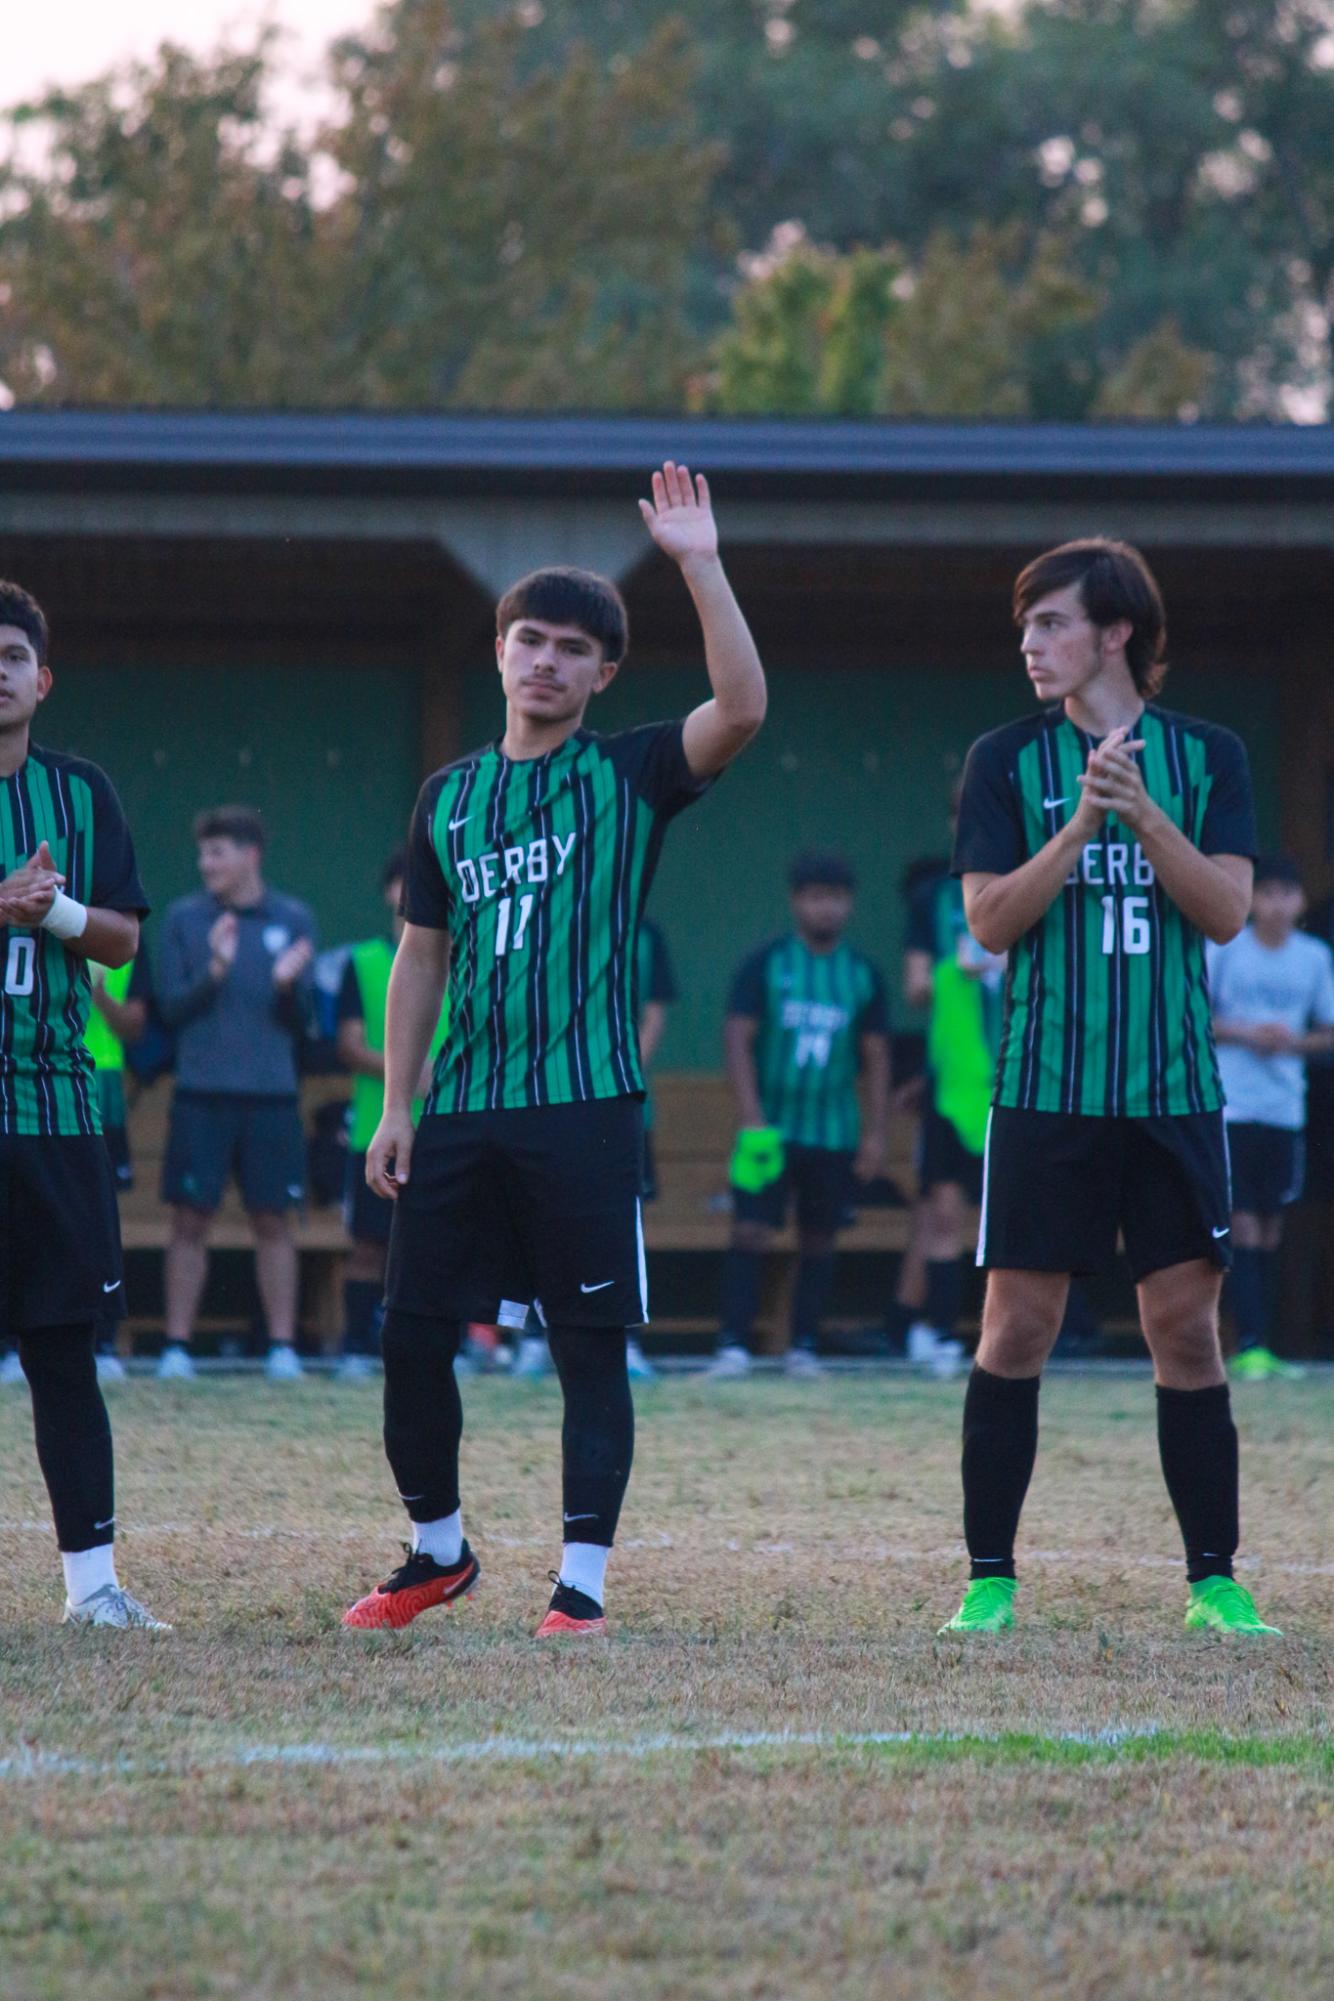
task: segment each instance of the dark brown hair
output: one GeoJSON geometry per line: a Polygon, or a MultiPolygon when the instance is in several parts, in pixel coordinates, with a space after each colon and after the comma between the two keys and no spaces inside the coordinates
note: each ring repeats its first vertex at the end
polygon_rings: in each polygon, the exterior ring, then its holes
{"type": "Polygon", "coordinates": [[[23,631],[32,645],[39,665],[46,663],[49,637],[47,620],[40,606],[32,595],[15,583],[0,580],[0,626],[10,626],[23,631]]]}
{"type": "Polygon", "coordinates": [[[243,846],[254,846],[262,850],[265,846],[265,832],[262,817],[258,810],[244,805],[230,804],[204,810],[198,814],[193,823],[193,837],[196,843],[215,838],[225,838],[243,846]]]}
{"type": "Polygon", "coordinates": [[[1019,574],[1013,590],[1013,613],[1016,624],[1022,624],[1034,605],[1050,594],[1076,584],[1086,614],[1096,627],[1105,628],[1124,620],[1133,627],[1126,649],[1127,661],[1138,692],[1149,698],[1157,693],[1166,674],[1166,615],[1160,590],[1143,556],[1129,544],[1101,536],[1068,542],[1038,557],[1019,574]]]}
{"type": "Polygon", "coordinates": [[[628,615],[621,594],[610,580],[594,572],[571,567],[550,567],[533,572],[512,585],[499,602],[496,616],[497,634],[503,638],[511,625],[524,618],[539,619],[546,623],[579,627],[600,644],[605,659],[619,664],[628,649],[628,615]]]}

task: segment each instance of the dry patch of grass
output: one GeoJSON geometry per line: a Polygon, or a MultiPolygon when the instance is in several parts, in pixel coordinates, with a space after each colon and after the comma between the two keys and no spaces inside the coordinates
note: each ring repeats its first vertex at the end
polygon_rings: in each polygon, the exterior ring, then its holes
{"type": "Polygon", "coordinates": [[[464,1517],[486,1572],[477,1598],[398,1637],[342,1634],[338,1613],[392,1562],[399,1523],[379,1448],[375,1391],[228,1381],[170,1391],[138,1384],[115,1396],[124,1576],[179,1628],[168,1642],[62,1632],[53,1543],[27,1524],[45,1518],[24,1399],[0,1402],[0,1758],[20,1748],[90,1761],[96,1772],[0,1777],[0,1952],[6,1996],[382,1995],[696,1997],[1012,1994],[1271,1996],[1334,1986],[1329,1700],[1334,1581],[1334,1383],[1240,1391],[1249,1581],[1288,1637],[1272,1646],[1229,1648],[1186,1638],[1175,1528],[1157,1470],[1148,1382],[1083,1378],[1044,1388],[1042,1457],[1025,1522],[1021,1630],[999,1643],[967,1647],[933,1637],[958,1594],[957,1386],[858,1378],[811,1386],[666,1384],[641,1396],[639,1460],[611,1578],[612,1640],[584,1651],[533,1646],[559,1519],[557,1393],[503,1384],[469,1385],[464,1517]],[[499,1736],[625,1744],[778,1731],[1001,1734],[1000,1745],[751,1750],[445,1764],[432,1751],[499,1736]],[[333,1768],[238,1765],[246,1747],[314,1743],[391,1754],[391,1762],[333,1768]],[[1156,1747],[1084,1757],[1058,1737],[1117,1728],[1165,1731],[1156,1747]]]}

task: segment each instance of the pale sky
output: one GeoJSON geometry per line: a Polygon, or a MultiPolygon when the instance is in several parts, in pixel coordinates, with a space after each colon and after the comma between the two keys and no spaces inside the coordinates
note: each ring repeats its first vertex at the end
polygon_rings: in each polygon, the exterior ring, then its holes
{"type": "Polygon", "coordinates": [[[211,48],[231,30],[252,28],[264,18],[291,32],[286,56],[290,80],[284,98],[300,99],[302,81],[315,70],[322,48],[339,33],[368,21],[376,0],[249,0],[124,0],[118,5],[97,0],[32,0],[16,8],[5,24],[3,70],[0,74],[0,104],[9,105],[34,96],[48,83],[76,85],[123,59],[148,55],[165,38],[201,51],[211,48]]]}

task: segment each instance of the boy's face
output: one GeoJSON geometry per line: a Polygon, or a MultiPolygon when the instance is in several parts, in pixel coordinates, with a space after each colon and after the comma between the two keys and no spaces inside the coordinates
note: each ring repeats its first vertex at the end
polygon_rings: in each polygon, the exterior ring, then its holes
{"type": "Polygon", "coordinates": [[[39,705],[50,691],[52,678],[49,668],[39,662],[32,641],[21,627],[0,624],[0,729],[21,728],[30,723],[39,705]]]}
{"type": "Polygon", "coordinates": [[[251,844],[238,842],[228,836],[211,836],[198,842],[198,868],[205,890],[224,901],[249,883],[253,872],[259,868],[262,851],[251,844]]]}
{"type": "Polygon", "coordinates": [[[618,663],[606,660],[600,643],[580,626],[554,625],[539,619],[525,618],[514,621],[496,641],[497,661],[508,706],[530,723],[553,724],[579,720],[592,694],[601,692],[615,676],[618,663]]]}
{"type": "Polygon", "coordinates": [[[1300,921],[1306,909],[1305,893],[1299,885],[1278,880],[1263,880],[1256,883],[1253,892],[1252,916],[1257,926],[1270,935],[1290,933],[1300,921]]]}
{"type": "Polygon", "coordinates": [[[1039,699],[1044,702],[1066,701],[1077,694],[1104,669],[1110,657],[1122,651],[1133,631],[1126,620],[1105,628],[1094,625],[1083,605],[1080,586],[1076,583],[1036,600],[1024,617],[1021,629],[1021,647],[1030,681],[1039,699]]]}
{"type": "Polygon", "coordinates": [[[791,905],[796,925],[802,935],[822,943],[835,943],[847,928],[853,909],[853,892],[842,885],[809,884],[791,892],[791,905]]]}

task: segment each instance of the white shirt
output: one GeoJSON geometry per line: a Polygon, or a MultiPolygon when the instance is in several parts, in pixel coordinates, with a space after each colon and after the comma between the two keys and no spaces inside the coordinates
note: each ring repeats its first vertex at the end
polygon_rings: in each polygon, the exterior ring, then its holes
{"type": "MultiPolygon", "coordinates": [[[[1263,945],[1250,925],[1225,946],[1207,946],[1212,1012],[1217,1023],[1246,1025],[1279,1022],[1296,1035],[1334,1025],[1334,956],[1327,945],[1305,933],[1294,932],[1280,948],[1263,945]]],[[[1301,1055],[1259,1051],[1225,1042],[1217,1050],[1226,1098],[1225,1118],[1231,1123],[1259,1123],[1298,1131],[1305,1125],[1306,1065],[1301,1055]]]]}

